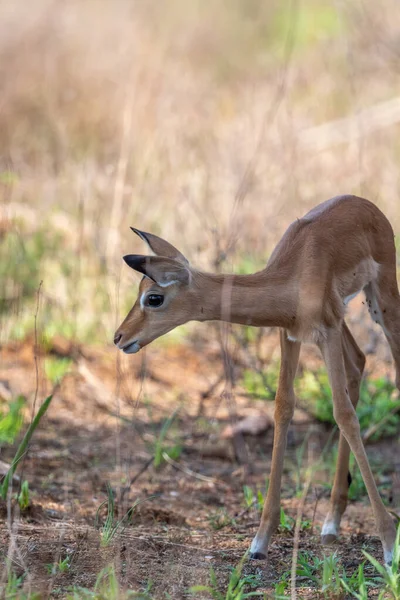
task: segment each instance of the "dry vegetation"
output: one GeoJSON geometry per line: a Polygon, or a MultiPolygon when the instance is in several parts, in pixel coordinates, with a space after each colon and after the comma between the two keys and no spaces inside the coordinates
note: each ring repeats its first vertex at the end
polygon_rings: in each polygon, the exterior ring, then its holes
{"type": "MultiPolygon", "coordinates": [[[[26,411],[44,398],[61,378],[50,410],[24,463],[23,476],[32,488],[31,511],[20,520],[4,508],[3,557],[10,557],[2,584],[13,570],[24,577],[25,590],[40,591],[43,597],[64,597],[71,586],[93,587],[100,569],[114,561],[120,583],[138,591],[154,579],[153,598],[186,598],[191,584],[207,582],[212,558],[223,590],[229,566],[236,564],[246,549],[258,515],[243,511],[243,484],[263,489],[271,448],[271,436],[231,448],[228,442],[218,446],[222,426],[233,416],[272,411],[259,397],[260,385],[246,385],[246,367],[272,371],[272,380],[262,382],[273,392],[277,358],[276,337],[237,328],[223,346],[233,360],[238,384],[236,406],[223,401],[224,375],[219,328],[187,326],[156,343],[138,357],[117,357],[110,343],[115,328],[135,297],[135,280],[121,262],[122,254],[145,250],[128,225],[160,234],[175,243],[199,268],[249,272],[262,266],[288,223],[319,202],[340,193],[356,193],[377,202],[400,233],[399,171],[400,151],[400,10],[395,0],[320,1],[316,0],[191,0],[35,1],[0,1],[0,415],[20,393],[29,399],[26,411]],[[106,497],[107,480],[116,491],[120,518],[135,499],[162,494],[143,508],[136,528],[127,528],[111,548],[99,547],[99,533],[93,528],[97,508],[106,497]],[[167,436],[184,451],[184,473],[169,464],[158,470],[149,467],[126,493],[120,492],[153,457],[162,423],[179,406],[179,418],[167,436]],[[47,572],[45,565],[62,559],[67,551],[73,558],[67,574],[47,572]],[[236,464],[234,457],[255,463],[251,474],[236,464]],[[229,520],[220,528],[214,521],[224,517],[222,502],[229,520]],[[207,458],[203,449],[211,444],[217,454],[207,458]],[[188,469],[211,479],[198,480],[188,469]]],[[[365,349],[370,350],[368,372],[375,377],[393,375],[390,359],[376,327],[366,321],[360,302],[351,311],[351,322],[365,349]]],[[[359,503],[352,506],[341,551],[346,569],[352,567],[352,548],[367,543],[380,555],[376,539],[371,537],[369,509],[359,503]]],[[[287,510],[295,517],[302,469],[293,465],[310,419],[305,411],[298,411],[285,490],[287,510]]],[[[247,567],[260,576],[258,589],[271,591],[290,564],[293,539],[281,532],[266,571],[247,567]]],[[[379,477],[389,500],[396,463],[393,438],[370,451],[385,467],[379,477]]],[[[320,524],[327,502],[327,490],[306,504],[306,517],[320,524]]],[[[320,366],[318,355],[310,348],[303,363],[316,374],[320,366]]],[[[305,548],[319,553],[317,532],[313,531],[303,540],[305,548]]],[[[324,426],[317,426],[318,449],[324,448],[329,434],[324,426]]],[[[11,460],[16,446],[4,446],[2,459],[11,460]]],[[[303,399],[311,391],[305,378],[298,391],[303,399]]],[[[298,597],[316,598],[315,591],[303,588],[298,597]]]]}

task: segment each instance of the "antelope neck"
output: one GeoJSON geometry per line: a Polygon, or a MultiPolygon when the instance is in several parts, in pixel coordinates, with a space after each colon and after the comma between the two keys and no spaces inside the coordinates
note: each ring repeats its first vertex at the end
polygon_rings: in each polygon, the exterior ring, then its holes
{"type": "Polygon", "coordinates": [[[212,320],[218,320],[247,325],[289,327],[293,322],[293,315],[292,302],[284,281],[277,275],[272,275],[266,270],[254,274],[246,275],[225,274],[221,275],[202,273],[194,273],[193,286],[195,291],[198,315],[195,320],[201,321],[212,320]]]}

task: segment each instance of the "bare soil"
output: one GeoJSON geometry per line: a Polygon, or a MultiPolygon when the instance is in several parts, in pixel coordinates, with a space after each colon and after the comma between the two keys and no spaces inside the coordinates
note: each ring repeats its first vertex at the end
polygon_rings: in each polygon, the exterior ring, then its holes
{"type": "MultiPolygon", "coordinates": [[[[67,348],[59,339],[48,352],[74,356],[74,367],[55,391],[50,410],[35,433],[28,452],[17,473],[29,482],[32,503],[22,514],[15,501],[1,506],[0,525],[0,557],[4,566],[7,555],[17,576],[25,573],[24,588],[40,592],[43,598],[63,598],[73,586],[93,588],[100,569],[114,563],[122,586],[139,591],[152,582],[151,593],[154,598],[188,598],[190,585],[209,584],[210,567],[214,567],[222,590],[233,567],[239,563],[256,531],[259,515],[256,508],[245,509],[243,486],[247,485],[256,490],[264,490],[272,453],[273,425],[259,435],[229,440],[221,435],[227,425],[249,415],[273,414],[273,404],[246,396],[239,388],[235,399],[222,397],[223,383],[214,386],[223,367],[218,348],[203,345],[156,347],[133,358],[117,354],[113,349],[67,348]],[[99,507],[107,498],[107,481],[114,491],[116,516],[121,520],[137,499],[141,501],[130,522],[126,520],[109,545],[104,547],[96,517],[99,507]],[[165,463],[157,470],[151,460],[163,422],[177,409],[177,414],[164,442],[168,446],[179,444],[182,452],[176,463],[165,463]],[[52,574],[50,565],[70,555],[70,569],[52,574]]],[[[316,461],[329,440],[332,430],[313,421],[308,414],[298,408],[291,430],[283,484],[283,506],[286,514],[294,518],[299,514],[306,467],[316,461]]],[[[0,380],[14,396],[23,393],[32,409],[38,384],[36,407],[53,388],[44,375],[45,355],[35,354],[32,340],[1,348],[0,380]]],[[[333,547],[347,571],[352,573],[363,559],[363,548],[381,560],[381,549],[367,500],[350,502],[343,523],[340,542],[333,547]]],[[[301,531],[298,549],[320,556],[326,551],[319,543],[320,526],[327,510],[330,484],[326,470],[315,472],[300,517],[310,520],[310,527],[301,531]]],[[[273,540],[267,562],[246,561],[242,573],[258,575],[258,589],[273,594],[275,584],[291,569],[294,543],[293,531],[280,530],[273,540]]],[[[400,465],[398,440],[388,440],[368,447],[368,453],[380,467],[376,476],[388,503],[396,493],[396,475],[400,465]]],[[[298,598],[319,598],[310,581],[297,580],[298,598]]],[[[16,448],[3,448],[1,459],[10,463],[16,448]]],[[[306,362],[319,361],[312,348],[305,353],[306,362]]],[[[98,513],[100,524],[105,522],[105,505],[98,513]]]]}

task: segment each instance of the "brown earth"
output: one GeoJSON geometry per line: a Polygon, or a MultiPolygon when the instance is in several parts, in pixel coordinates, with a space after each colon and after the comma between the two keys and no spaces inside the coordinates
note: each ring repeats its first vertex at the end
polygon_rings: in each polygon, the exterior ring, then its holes
{"type": "MultiPolygon", "coordinates": [[[[125,357],[110,349],[68,348],[59,340],[49,349],[50,353],[74,356],[74,367],[55,391],[50,408],[33,437],[30,448],[17,473],[29,482],[32,503],[21,515],[17,503],[1,506],[0,537],[2,562],[8,555],[16,575],[25,574],[24,590],[40,591],[43,598],[63,598],[74,585],[93,589],[99,570],[113,562],[122,586],[134,590],[145,589],[150,581],[152,598],[188,598],[190,585],[209,584],[210,567],[214,567],[222,590],[226,586],[231,568],[238,564],[256,530],[259,515],[255,507],[245,509],[243,485],[262,491],[269,472],[273,433],[272,424],[263,434],[230,440],[220,434],[234,420],[251,415],[266,414],[272,418],[273,403],[247,397],[239,387],[234,402],[221,395],[223,383],[214,386],[223,368],[218,348],[198,341],[191,347],[155,346],[137,356],[125,357]],[[107,481],[115,493],[116,514],[120,520],[136,500],[141,501],[130,522],[126,520],[109,545],[104,547],[95,514],[107,498],[107,481]],[[161,427],[174,410],[179,410],[164,441],[167,447],[178,443],[182,450],[178,460],[155,469],[152,459],[161,427]],[[69,555],[71,567],[65,572],[50,573],[50,566],[69,555]],[[237,454],[246,462],[239,465],[237,454]]],[[[283,507],[288,516],[297,518],[307,466],[319,457],[330,436],[330,429],[314,422],[305,411],[298,409],[292,426],[283,485],[283,507]]],[[[44,375],[44,355],[35,355],[33,341],[8,345],[1,349],[0,380],[13,397],[24,393],[32,408],[38,384],[36,408],[53,387],[44,375]]],[[[340,542],[334,548],[347,572],[353,572],[363,559],[362,549],[367,549],[381,561],[381,549],[367,501],[351,502],[344,518],[340,542]]],[[[245,561],[243,573],[258,576],[257,589],[272,593],[276,584],[291,568],[294,540],[293,531],[280,530],[273,540],[267,563],[245,561]]],[[[301,516],[312,524],[300,534],[299,550],[321,556],[324,551],[319,542],[320,527],[328,506],[329,488],[326,470],[315,471],[301,516]]],[[[399,468],[398,441],[388,440],[368,447],[368,453],[380,467],[377,477],[387,501],[393,494],[393,476],[399,468]]],[[[297,580],[298,598],[319,598],[309,581],[297,580]]],[[[303,361],[319,363],[312,347],[303,354],[303,361]]],[[[10,463],[16,448],[4,447],[1,458],[10,463]]],[[[99,512],[100,523],[105,523],[105,505],[99,512]]],[[[271,343],[277,343],[273,333],[271,343]]]]}

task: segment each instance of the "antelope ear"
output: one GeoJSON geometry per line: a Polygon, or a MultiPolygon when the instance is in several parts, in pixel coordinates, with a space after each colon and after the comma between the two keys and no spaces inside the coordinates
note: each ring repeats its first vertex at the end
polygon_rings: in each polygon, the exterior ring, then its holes
{"type": "Polygon", "coordinates": [[[146,242],[151,250],[156,256],[160,256],[170,258],[179,261],[184,264],[188,266],[189,262],[180,251],[179,251],[171,244],[159,237],[153,234],[147,233],[131,227],[132,231],[138,235],[142,240],[146,242]]]}
{"type": "Polygon", "coordinates": [[[151,279],[161,287],[166,287],[173,284],[178,283],[186,285],[190,282],[190,273],[189,269],[177,260],[171,259],[166,257],[134,255],[127,255],[122,257],[129,267],[145,275],[151,279]]]}

